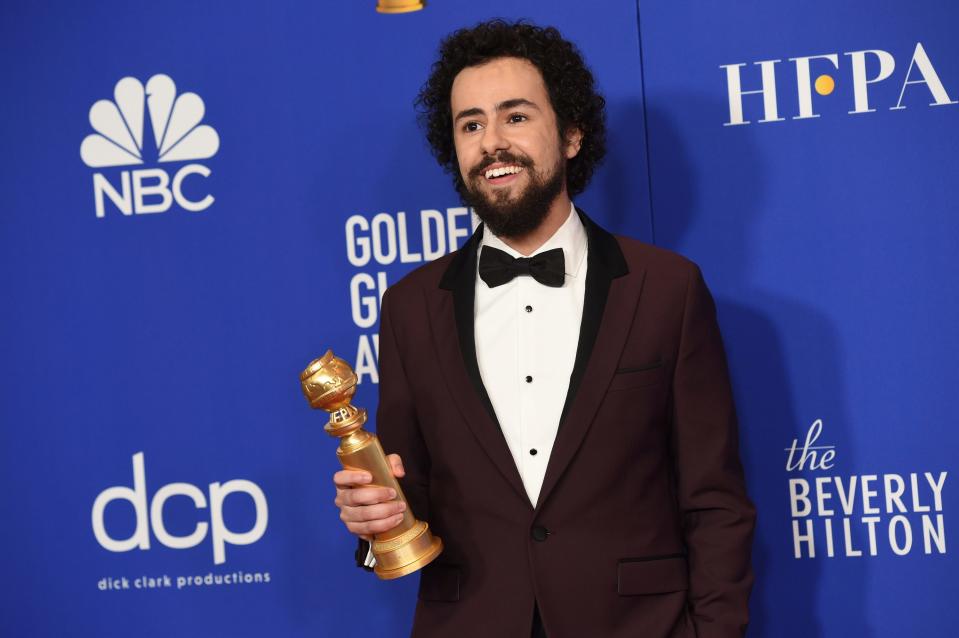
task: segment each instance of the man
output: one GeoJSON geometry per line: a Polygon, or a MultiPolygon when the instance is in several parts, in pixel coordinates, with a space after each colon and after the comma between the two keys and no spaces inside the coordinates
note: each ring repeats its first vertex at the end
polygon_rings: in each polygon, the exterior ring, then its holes
{"type": "MultiPolygon", "coordinates": [[[[744,634],[752,576],[749,556],[755,514],[745,492],[726,363],[711,298],[696,265],[673,253],[606,232],[573,206],[569,197],[583,191],[604,151],[604,104],[579,53],[553,29],[493,21],[448,36],[419,99],[428,138],[441,165],[452,172],[457,189],[483,223],[462,249],[415,270],[383,295],[380,334],[380,397],[376,428],[416,517],[427,521],[445,545],[444,553],[422,571],[413,635],[425,637],[730,637],[744,634]]],[[[341,516],[350,531],[366,539],[399,523],[402,507],[385,488],[369,487],[369,474],[345,469],[334,476],[341,516]]]]}

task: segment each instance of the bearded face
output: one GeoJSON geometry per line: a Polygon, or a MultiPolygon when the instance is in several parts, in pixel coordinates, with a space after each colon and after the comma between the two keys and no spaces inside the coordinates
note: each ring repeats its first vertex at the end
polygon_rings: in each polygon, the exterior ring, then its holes
{"type": "Polygon", "coordinates": [[[488,156],[470,171],[459,192],[465,203],[474,209],[478,217],[494,235],[503,238],[516,238],[524,236],[539,226],[548,215],[551,205],[562,191],[566,180],[565,160],[559,156],[555,165],[548,167],[537,167],[531,158],[500,150],[495,157],[488,156]]]}
{"type": "Polygon", "coordinates": [[[578,153],[580,136],[576,130],[565,142],[560,135],[558,121],[541,74],[531,62],[522,58],[504,57],[463,69],[454,79],[450,95],[455,151],[461,179],[457,185],[460,195],[492,232],[499,237],[519,239],[539,227],[549,214],[551,206],[566,190],[566,162],[578,153]]]}

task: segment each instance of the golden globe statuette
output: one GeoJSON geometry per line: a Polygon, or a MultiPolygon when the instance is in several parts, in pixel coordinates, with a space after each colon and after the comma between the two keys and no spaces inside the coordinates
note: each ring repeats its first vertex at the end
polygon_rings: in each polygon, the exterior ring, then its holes
{"type": "Polygon", "coordinates": [[[362,428],[367,419],[367,410],[353,406],[350,402],[356,390],[357,377],[348,363],[328,350],[322,357],[312,361],[300,375],[302,389],[311,406],[330,412],[329,421],[324,429],[332,436],[340,438],[337,455],[344,469],[368,471],[373,476],[371,485],[391,488],[396,491],[397,499],[407,503],[402,522],[391,530],[375,535],[372,545],[372,551],[376,559],[375,572],[380,579],[393,579],[412,573],[430,563],[443,550],[442,541],[430,533],[427,523],[417,520],[413,515],[398,482],[395,478],[378,438],[362,428]]]}

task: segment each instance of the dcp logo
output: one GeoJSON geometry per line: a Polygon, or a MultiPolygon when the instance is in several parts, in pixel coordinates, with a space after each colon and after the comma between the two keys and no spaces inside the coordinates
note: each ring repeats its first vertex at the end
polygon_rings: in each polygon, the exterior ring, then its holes
{"type": "MultiPolygon", "coordinates": [[[[114,101],[100,99],[90,108],[89,121],[96,132],[83,139],[80,150],[81,157],[88,166],[96,168],[136,165],[154,161],[161,163],[211,158],[219,149],[219,135],[210,125],[200,124],[206,111],[203,100],[193,92],[176,95],[176,87],[169,75],[157,74],[148,80],[145,87],[137,78],[123,77],[114,87],[114,101]],[[145,109],[149,112],[150,128],[145,127],[145,109]],[[152,135],[154,145],[148,145],[145,136],[152,135]]],[[[105,217],[105,196],[124,215],[159,213],[168,211],[174,202],[183,209],[196,212],[207,209],[215,200],[211,195],[190,199],[182,192],[185,178],[196,175],[207,178],[211,170],[202,164],[190,163],[177,170],[172,176],[163,168],[150,168],[122,171],[118,176],[119,182],[116,186],[102,173],[94,173],[93,181],[96,217],[105,217]]]]}
{"type": "Polygon", "coordinates": [[[225,562],[225,544],[248,545],[260,539],[266,530],[268,519],[267,501],[261,489],[253,482],[240,479],[209,484],[209,499],[197,486],[187,483],[170,483],[159,488],[149,502],[149,515],[144,458],[142,451],[133,455],[133,487],[117,486],[106,488],[95,499],[91,513],[94,535],[101,546],[112,552],[125,552],[135,549],[148,550],[150,546],[150,528],[161,544],[174,549],[184,549],[199,545],[210,531],[213,545],[214,563],[219,565],[225,562]],[[167,500],[175,496],[190,498],[197,509],[210,508],[210,522],[199,521],[190,534],[180,536],[171,534],[165,527],[162,511],[167,500]],[[223,517],[223,503],[229,494],[246,494],[253,502],[256,514],[254,525],[248,531],[238,532],[227,527],[223,517]],[[117,500],[125,500],[133,505],[136,518],[135,530],[128,539],[114,539],[105,528],[104,514],[107,504],[117,500]]]}

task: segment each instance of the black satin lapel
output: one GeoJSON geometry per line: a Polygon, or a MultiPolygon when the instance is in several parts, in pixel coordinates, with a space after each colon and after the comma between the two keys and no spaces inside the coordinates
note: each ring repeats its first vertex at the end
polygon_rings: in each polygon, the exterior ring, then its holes
{"type": "Polygon", "coordinates": [[[587,275],[582,318],[575,359],[567,394],[559,424],[561,428],[579,388],[599,331],[612,279],[628,274],[628,268],[618,244],[613,236],[593,222],[581,210],[577,209],[586,231],[588,240],[587,263],[587,275]]]}
{"type": "Polygon", "coordinates": [[[611,282],[611,278],[603,265],[599,263],[592,263],[588,256],[587,277],[580,331],[574,364],[570,379],[567,395],[561,415],[559,429],[562,428],[571,405],[577,393],[598,333],[606,303],[611,282]]]}
{"type": "MultiPolygon", "coordinates": [[[[459,347],[467,373],[475,391],[483,404],[490,418],[501,431],[499,423],[487,391],[483,382],[479,368],[475,345],[475,325],[474,316],[475,294],[475,277],[470,277],[470,284],[457,286],[453,291],[455,321],[457,330],[459,347]]],[[[472,271],[475,267],[475,256],[470,265],[472,271]]]]}
{"type": "Polygon", "coordinates": [[[636,306],[642,281],[642,273],[637,273],[614,286],[614,280],[627,275],[629,270],[615,237],[594,223],[582,211],[578,211],[587,232],[588,242],[586,286],[580,331],[574,365],[557,435],[551,454],[537,506],[545,501],[584,438],[621,353],[636,306]]]}
{"type": "Polygon", "coordinates": [[[468,242],[457,254],[445,273],[438,289],[431,294],[430,316],[438,357],[451,392],[471,431],[496,467],[525,502],[530,502],[497,418],[480,373],[476,354],[474,328],[474,312],[477,250],[483,229],[481,225],[468,242]],[[452,296],[452,313],[448,306],[452,296]]]}

